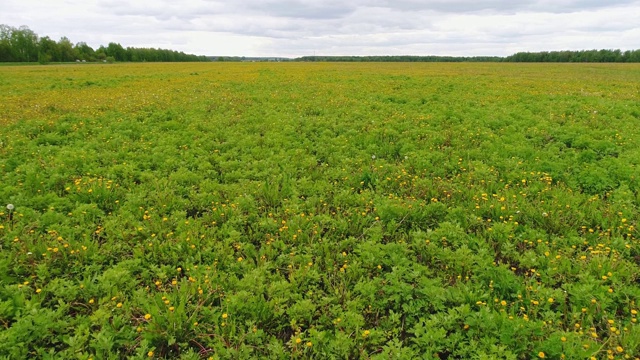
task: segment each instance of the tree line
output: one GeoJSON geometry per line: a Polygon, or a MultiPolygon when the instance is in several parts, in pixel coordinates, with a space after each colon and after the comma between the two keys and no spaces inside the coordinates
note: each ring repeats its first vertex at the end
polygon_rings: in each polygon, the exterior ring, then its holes
{"type": "MultiPolygon", "coordinates": [[[[134,62],[178,62],[211,61],[210,57],[194,55],[165,49],[124,47],[117,43],[112,42],[95,50],[84,42],[72,43],[67,37],[63,37],[56,41],[46,36],[40,37],[25,25],[17,28],[6,25],[0,25],[0,62],[39,62],[43,64],[51,62],[62,62],[85,61],[89,62],[102,61],[111,62],[115,61],[134,62]]],[[[520,52],[506,57],[490,56],[459,57],[453,56],[415,56],[411,55],[391,56],[306,56],[293,59],[278,58],[278,61],[367,62],[595,62],[640,62],[640,50],[601,49],[597,50],[527,52],[520,52]]],[[[221,57],[213,60],[222,61],[245,61],[244,57],[221,57]]]]}
{"type": "Polygon", "coordinates": [[[141,62],[145,61],[152,62],[180,62],[211,61],[205,56],[201,56],[165,49],[124,47],[117,43],[112,42],[95,50],[84,42],[72,43],[67,37],[63,37],[56,41],[47,36],[41,37],[25,25],[17,28],[0,24],[0,62],[39,62],[43,64],[54,62],[71,62],[80,61],[93,62],[102,61],[107,62],[120,61],[141,62]]]}
{"type": "Polygon", "coordinates": [[[297,61],[301,61],[312,62],[316,61],[321,62],[500,62],[504,58],[493,56],[461,57],[447,56],[428,56],[406,55],[390,55],[388,56],[306,56],[294,59],[297,61]]]}
{"type": "Polygon", "coordinates": [[[410,55],[396,56],[306,56],[294,59],[294,61],[319,62],[569,62],[610,63],[617,62],[621,63],[640,62],[640,50],[629,50],[625,51],[617,50],[604,50],[556,51],[546,52],[520,52],[506,57],[488,56],[463,57],[447,56],[414,56],[410,55]]]}
{"type": "Polygon", "coordinates": [[[604,49],[600,50],[562,51],[540,52],[520,52],[507,57],[502,61],[513,62],[589,62],[594,63],[605,62],[610,63],[617,62],[621,63],[630,62],[640,62],[640,50],[632,50],[622,51],[618,49],[610,50],[604,49]]]}

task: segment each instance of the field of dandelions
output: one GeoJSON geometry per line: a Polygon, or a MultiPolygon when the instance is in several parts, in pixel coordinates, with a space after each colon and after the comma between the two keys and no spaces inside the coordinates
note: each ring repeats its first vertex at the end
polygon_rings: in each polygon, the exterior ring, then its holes
{"type": "Polygon", "coordinates": [[[438,358],[443,359],[624,359],[640,357],[640,328],[637,322],[640,294],[640,253],[638,228],[640,200],[640,65],[627,64],[203,63],[195,64],[119,64],[0,67],[0,358],[47,358],[84,359],[157,358],[204,359],[390,359],[438,358]]]}

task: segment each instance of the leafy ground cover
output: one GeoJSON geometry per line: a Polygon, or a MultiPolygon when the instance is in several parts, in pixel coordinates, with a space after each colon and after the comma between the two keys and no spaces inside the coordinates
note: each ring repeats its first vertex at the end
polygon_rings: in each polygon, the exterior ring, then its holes
{"type": "Polygon", "coordinates": [[[0,67],[0,356],[7,358],[279,358],[602,359],[637,358],[640,354],[638,208],[640,204],[640,65],[464,64],[214,63],[210,64],[139,64],[0,67]]]}

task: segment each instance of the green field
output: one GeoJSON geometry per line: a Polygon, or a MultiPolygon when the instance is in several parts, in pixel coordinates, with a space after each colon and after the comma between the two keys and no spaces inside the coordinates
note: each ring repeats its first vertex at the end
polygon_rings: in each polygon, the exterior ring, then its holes
{"type": "Polygon", "coordinates": [[[118,359],[123,358],[241,359],[250,358],[297,359],[426,359],[623,359],[639,357],[640,239],[640,64],[249,63],[0,66],[0,358],[118,359]]]}

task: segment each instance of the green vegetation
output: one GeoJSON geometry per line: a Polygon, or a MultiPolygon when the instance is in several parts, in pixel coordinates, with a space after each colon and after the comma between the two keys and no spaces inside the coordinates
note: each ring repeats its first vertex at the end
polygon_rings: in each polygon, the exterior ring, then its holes
{"type": "Polygon", "coordinates": [[[197,63],[191,64],[133,64],[0,67],[0,358],[134,358],[228,359],[232,358],[511,359],[623,359],[640,357],[640,328],[637,323],[639,280],[640,139],[638,93],[640,66],[631,64],[470,64],[197,63]]]}
{"type": "Polygon", "coordinates": [[[506,57],[503,61],[514,62],[585,62],[608,63],[636,63],[640,62],[640,50],[629,50],[625,51],[617,50],[603,50],[562,51],[540,52],[522,52],[506,57]]]}
{"type": "Polygon", "coordinates": [[[337,62],[550,62],[563,63],[567,62],[596,63],[635,63],[640,62],[640,50],[629,50],[625,51],[617,50],[606,50],[601,50],[562,51],[540,52],[520,52],[507,57],[487,56],[474,56],[470,57],[452,56],[422,56],[408,55],[386,56],[307,56],[295,59],[297,61],[316,62],[314,61],[337,62]]]}
{"type": "Polygon", "coordinates": [[[74,45],[68,38],[63,37],[57,42],[47,36],[40,37],[26,26],[22,26],[18,28],[0,24],[0,62],[38,62],[43,65],[52,62],[72,62],[76,61],[93,62],[99,61],[110,62],[118,61],[137,62],[182,62],[209,61],[208,57],[188,54],[172,50],[148,48],[137,48],[131,47],[123,48],[121,44],[110,42],[107,47],[101,46],[95,50],[82,41],[74,45]]]}
{"type": "Polygon", "coordinates": [[[427,56],[405,55],[395,55],[393,56],[306,56],[295,59],[296,61],[315,62],[319,61],[334,62],[499,62],[503,60],[503,58],[495,56],[458,57],[454,56],[427,56]]]}

